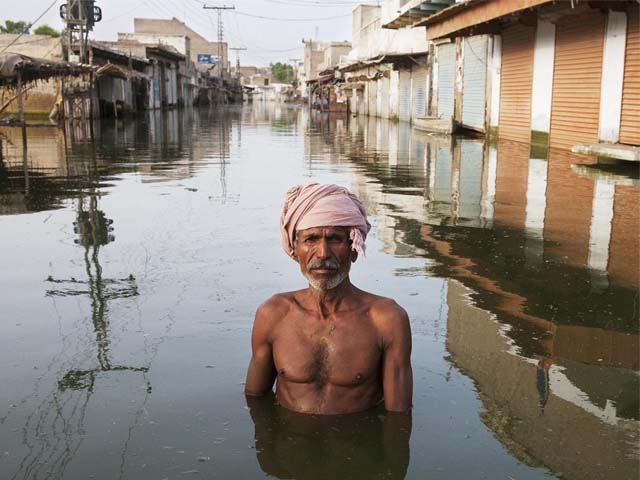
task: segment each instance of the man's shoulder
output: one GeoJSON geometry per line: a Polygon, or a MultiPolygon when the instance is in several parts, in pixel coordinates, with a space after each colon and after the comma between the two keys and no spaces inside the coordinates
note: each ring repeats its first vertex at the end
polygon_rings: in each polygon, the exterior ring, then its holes
{"type": "Polygon", "coordinates": [[[292,292],[284,292],[275,294],[268,299],[259,306],[256,313],[256,317],[262,317],[264,316],[276,319],[283,318],[296,303],[295,294],[297,293],[294,291],[292,292]]]}
{"type": "Polygon", "coordinates": [[[369,315],[374,324],[384,331],[390,329],[401,328],[409,323],[408,315],[405,309],[397,303],[394,299],[367,293],[370,297],[369,315]]]}

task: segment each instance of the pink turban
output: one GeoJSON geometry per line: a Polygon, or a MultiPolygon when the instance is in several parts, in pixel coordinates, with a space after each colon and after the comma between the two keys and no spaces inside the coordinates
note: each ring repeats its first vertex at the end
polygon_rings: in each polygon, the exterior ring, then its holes
{"type": "Polygon", "coordinates": [[[288,255],[292,257],[294,250],[293,245],[296,231],[310,228],[335,226],[350,227],[350,238],[352,242],[352,249],[363,255],[365,251],[365,240],[371,226],[367,220],[365,208],[358,198],[344,187],[328,184],[311,183],[306,185],[297,185],[288,190],[280,220],[281,241],[283,248],[288,255]]]}

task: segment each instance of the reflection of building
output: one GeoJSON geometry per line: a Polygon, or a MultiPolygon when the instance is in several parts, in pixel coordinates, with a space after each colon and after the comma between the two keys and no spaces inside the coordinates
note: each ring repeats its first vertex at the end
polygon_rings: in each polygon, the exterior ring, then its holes
{"type": "MultiPolygon", "coordinates": [[[[568,479],[629,479],[638,477],[637,443],[638,439],[637,408],[638,376],[631,370],[565,361],[550,366],[542,359],[538,361],[522,358],[517,353],[517,346],[504,335],[502,326],[487,312],[471,305],[469,298],[473,292],[455,281],[449,281],[447,299],[449,309],[446,345],[454,364],[472,378],[486,410],[482,415],[484,422],[514,456],[531,465],[543,464],[568,479]]],[[[631,354],[637,354],[637,343],[634,350],[631,354]]]]}

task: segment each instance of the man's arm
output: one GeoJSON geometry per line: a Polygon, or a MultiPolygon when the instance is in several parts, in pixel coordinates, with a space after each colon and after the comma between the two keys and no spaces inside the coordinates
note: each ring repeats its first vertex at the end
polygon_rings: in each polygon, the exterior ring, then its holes
{"type": "Polygon", "coordinates": [[[272,348],[272,341],[271,336],[274,316],[273,313],[273,298],[259,307],[255,317],[252,334],[252,357],[248,369],[245,386],[245,394],[251,396],[261,396],[268,392],[272,389],[276,376],[276,371],[273,359],[272,348]]]}
{"type": "Polygon", "coordinates": [[[384,347],[382,373],[383,379],[383,389],[385,409],[392,412],[406,412],[412,407],[413,382],[412,369],[410,361],[412,343],[410,326],[408,316],[405,310],[394,302],[383,307],[384,312],[380,312],[383,318],[380,319],[383,325],[383,343],[384,347]]]}

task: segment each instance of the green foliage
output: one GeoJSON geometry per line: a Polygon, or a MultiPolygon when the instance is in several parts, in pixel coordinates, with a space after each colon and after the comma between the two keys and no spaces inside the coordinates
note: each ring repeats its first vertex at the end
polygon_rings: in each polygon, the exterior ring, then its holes
{"type": "Polygon", "coordinates": [[[276,63],[271,65],[271,71],[273,76],[279,83],[292,84],[295,80],[295,74],[294,70],[292,66],[281,62],[276,63]]]}
{"type": "Polygon", "coordinates": [[[17,21],[15,22],[10,20],[6,20],[4,26],[0,25],[0,33],[13,34],[19,34],[26,31],[28,32],[29,27],[30,27],[28,23],[24,21],[17,21]]]}
{"type": "Polygon", "coordinates": [[[33,33],[35,34],[42,35],[47,35],[55,38],[60,37],[61,33],[48,25],[44,24],[35,29],[33,33]]]}

